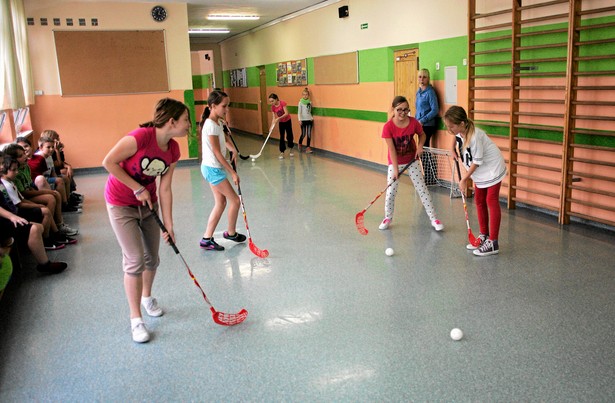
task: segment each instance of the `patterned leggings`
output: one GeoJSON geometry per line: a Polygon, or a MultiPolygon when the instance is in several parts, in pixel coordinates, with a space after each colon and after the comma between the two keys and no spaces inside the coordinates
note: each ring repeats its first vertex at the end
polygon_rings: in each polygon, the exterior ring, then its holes
{"type": "MultiPolygon", "coordinates": [[[[421,167],[418,160],[417,160],[412,163],[408,169],[408,173],[414,185],[415,189],[418,193],[425,210],[431,221],[435,220],[437,218],[430,193],[425,183],[421,167]]],[[[399,181],[395,181],[388,189],[386,193],[385,210],[385,217],[392,220],[393,216],[395,201],[395,197],[398,189],[399,181]]],[[[389,164],[387,179],[389,184],[393,179],[393,166],[389,164]]],[[[401,170],[404,165],[399,165],[398,169],[401,170]]]]}

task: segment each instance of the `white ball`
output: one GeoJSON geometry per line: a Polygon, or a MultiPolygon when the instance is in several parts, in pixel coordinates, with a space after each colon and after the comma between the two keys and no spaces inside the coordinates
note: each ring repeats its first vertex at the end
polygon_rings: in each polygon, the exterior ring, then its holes
{"type": "Polygon", "coordinates": [[[463,338],[463,334],[462,330],[458,328],[455,328],[451,330],[450,335],[451,338],[456,341],[460,340],[463,338]]]}
{"type": "Polygon", "coordinates": [[[392,248],[388,248],[385,250],[385,254],[388,256],[390,256],[394,255],[394,250],[392,248]]]}
{"type": "Polygon", "coordinates": [[[254,158],[252,158],[253,163],[256,159],[254,158]]]}

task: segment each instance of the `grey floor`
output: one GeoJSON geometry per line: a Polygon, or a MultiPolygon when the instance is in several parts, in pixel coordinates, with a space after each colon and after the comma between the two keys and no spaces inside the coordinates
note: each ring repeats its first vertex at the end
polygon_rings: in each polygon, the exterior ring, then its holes
{"type": "MultiPolygon", "coordinates": [[[[503,211],[499,256],[479,258],[465,250],[467,236],[462,204],[442,189],[433,189],[434,201],[446,229],[441,233],[434,232],[407,177],[402,180],[394,223],[389,231],[378,231],[383,199],[366,213],[367,237],[357,234],[353,217],[385,186],[385,172],[321,156],[298,154],[293,159],[277,160],[277,144],[271,143],[257,162],[241,161],[239,168],[252,236],[257,246],[270,251],[269,259],[256,259],[245,244],[235,246],[221,239],[225,252],[202,251],[198,246],[213,201],[196,165],[178,168],[174,182],[174,213],[178,246],[216,308],[227,313],[248,309],[249,319],[235,327],[216,326],[198,291],[170,247],[162,245],[162,262],[153,292],[167,312],[160,318],[145,318],[153,334],[151,342],[139,346],[130,339],[128,309],[122,289],[121,253],[108,223],[102,192],[105,174],[78,176],[79,190],[86,194],[85,213],[68,217],[69,224],[80,227],[79,244],[53,253],[53,258],[70,261],[70,269],[58,276],[40,277],[30,267],[17,274],[0,305],[0,402],[46,401],[239,401],[270,402],[496,401],[615,402],[615,234],[578,225],[560,228],[554,218],[527,210],[503,211]],[[459,342],[451,341],[449,331],[459,326],[466,336],[459,342]],[[393,257],[384,256],[387,246],[396,249],[393,257]]],[[[262,144],[253,137],[237,138],[243,154],[256,153],[262,144]]],[[[469,205],[474,231],[478,230],[473,203],[469,205]]],[[[222,239],[223,222],[214,236],[222,239]]]]}

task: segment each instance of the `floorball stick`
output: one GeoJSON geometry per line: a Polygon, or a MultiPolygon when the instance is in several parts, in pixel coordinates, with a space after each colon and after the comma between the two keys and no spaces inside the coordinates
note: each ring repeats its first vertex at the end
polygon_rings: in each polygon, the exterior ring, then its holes
{"type": "Polygon", "coordinates": [[[402,175],[416,159],[415,159],[403,167],[403,168],[398,174],[397,179],[388,184],[364,209],[356,214],[355,221],[358,232],[363,235],[367,235],[369,231],[366,228],[364,224],[364,215],[367,210],[376,202],[381,195],[385,193],[392,184],[399,180],[402,175]]]}
{"type": "MultiPolygon", "coordinates": [[[[469,219],[466,201],[464,191],[460,188],[462,198],[466,221],[468,233],[468,239],[469,243],[475,247],[478,247],[480,244],[480,240],[475,237],[470,227],[469,219]]],[[[460,170],[459,163],[457,159],[454,160],[456,167],[457,173],[461,182],[461,175],[460,170]]]]}
{"type": "MultiPolygon", "coordinates": [[[[243,309],[235,314],[224,313],[219,311],[216,311],[202,288],[175,244],[171,238],[169,238],[169,244],[180,258],[193,282],[199,289],[205,301],[209,306],[212,313],[214,322],[220,325],[227,326],[233,326],[242,323],[247,318],[248,314],[247,310],[243,309]]],[[[153,216],[163,232],[168,232],[158,215],[155,211],[151,210],[153,216]]]]}
{"type": "Polygon", "coordinates": [[[262,250],[255,245],[251,237],[247,217],[240,185],[238,183],[238,195],[240,199],[240,203],[248,237],[249,243],[249,247],[253,254],[260,258],[266,258],[270,255],[267,249],[262,250]]]}
{"type": "Polygon", "coordinates": [[[231,140],[236,149],[239,156],[242,160],[246,160],[251,157],[247,156],[242,155],[239,151],[239,149],[232,135],[229,128],[229,133],[228,133],[231,140]]]}
{"type": "Polygon", "coordinates": [[[250,155],[248,156],[254,160],[260,157],[269,138],[272,133],[275,126],[275,123],[273,123],[270,128],[269,132],[258,154],[254,155],[250,155]]]}

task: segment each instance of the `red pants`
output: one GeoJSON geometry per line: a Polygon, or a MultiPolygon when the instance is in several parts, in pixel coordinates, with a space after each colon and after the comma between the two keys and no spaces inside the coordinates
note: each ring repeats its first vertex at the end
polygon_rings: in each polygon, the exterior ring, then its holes
{"type": "Polygon", "coordinates": [[[498,240],[501,217],[501,209],[499,201],[499,197],[501,182],[488,188],[474,188],[475,194],[475,200],[480,230],[481,234],[489,235],[489,239],[494,240],[498,240]]]}

